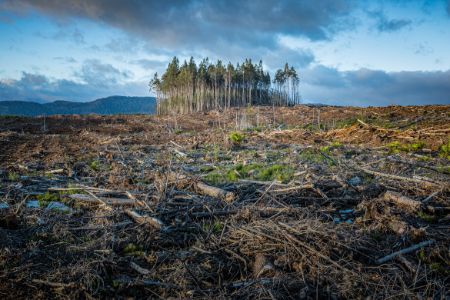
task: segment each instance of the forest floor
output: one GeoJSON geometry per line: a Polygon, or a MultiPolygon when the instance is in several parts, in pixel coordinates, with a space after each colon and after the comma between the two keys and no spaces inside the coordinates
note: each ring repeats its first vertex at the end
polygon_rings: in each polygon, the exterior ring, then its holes
{"type": "Polygon", "coordinates": [[[0,117],[0,299],[34,298],[207,298],[211,297],[273,299],[283,298],[316,299],[381,298],[444,299],[450,295],[450,106],[362,108],[297,106],[289,108],[265,107],[177,116],[59,116],[31,118],[0,117]]]}

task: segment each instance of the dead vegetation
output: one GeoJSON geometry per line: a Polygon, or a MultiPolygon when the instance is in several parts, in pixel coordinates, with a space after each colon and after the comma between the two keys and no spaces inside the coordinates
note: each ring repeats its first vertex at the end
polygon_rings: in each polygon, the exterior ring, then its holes
{"type": "Polygon", "coordinates": [[[340,299],[370,297],[374,299],[383,298],[443,299],[449,296],[450,163],[448,157],[450,106],[369,108],[319,107],[298,106],[291,108],[258,108],[180,116],[93,116],[47,117],[44,129],[40,118],[0,118],[0,297],[5,299],[30,298],[159,298],[323,298],[340,299]]]}

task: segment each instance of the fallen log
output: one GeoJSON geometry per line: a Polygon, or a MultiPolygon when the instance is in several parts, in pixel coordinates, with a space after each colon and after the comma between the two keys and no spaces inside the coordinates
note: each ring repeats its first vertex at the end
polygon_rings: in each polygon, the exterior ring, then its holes
{"type": "Polygon", "coordinates": [[[201,194],[209,196],[223,200],[228,203],[232,202],[235,198],[235,193],[227,191],[217,187],[211,186],[197,179],[183,174],[179,174],[174,172],[167,173],[167,181],[176,183],[179,186],[185,187],[191,185],[192,185],[195,191],[201,194]]]}
{"type": "Polygon", "coordinates": [[[401,176],[383,173],[367,169],[362,167],[356,166],[356,168],[368,174],[380,177],[384,177],[389,179],[405,181],[410,182],[418,183],[426,185],[442,186],[447,188],[448,186],[449,185],[441,182],[427,181],[429,180],[425,181],[421,179],[405,177],[401,176]]]}
{"type": "Polygon", "coordinates": [[[436,207],[424,204],[423,202],[414,200],[395,192],[391,191],[386,191],[383,197],[384,200],[392,202],[399,206],[403,207],[407,209],[411,212],[416,212],[419,210],[423,210],[427,211],[431,213],[444,213],[450,211],[450,207],[436,207]]]}
{"type": "Polygon", "coordinates": [[[206,195],[216,198],[221,199],[229,203],[233,201],[235,197],[234,193],[212,186],[210,186],[202,182],[197,182],[195,186],[198,191],[203,194],[206,195]]]}
{"type": "Polygon", "coordinates": [[[391,191],[386,191],[384,195],[384,200],[390,201],[400,206],[404,207],[413,212],[414,212],[418,211],[421,207],[422,203],[411,199],[398,193],[391,191]]]}
{"type": "Polygon", "coordinates": [[[164,225],[163,222],[156,218],[148,216],[143,216],[132,210],[128,209],[124,211],[127,215],[137,223],[140,224],[147,224],[157,229],[161,229],[164,225]]]}
{"type": "Polygon", "coordinates": [[[400,255],[406,254],[422,248],[430,245],[434,243],[436,241],[432,240],[428,240],[412,246],[395,252],[391,254],[381,258],[377,260],[376,261],[377,264],[382,264],[400,255]]]}
{"type": "MultiPolygon", "coordinates": [[[[137,204],[137,201],[132,199],[126,198],[114,198],[100,197],[96,197],[99,199],[104,203],[108,205],[115,206],[133,206],[137,204]]],[[[72,200],[89,203],[100,204],[98,200],[91,196],[86,194],[72,194],[68,196],[72,200]]]]}

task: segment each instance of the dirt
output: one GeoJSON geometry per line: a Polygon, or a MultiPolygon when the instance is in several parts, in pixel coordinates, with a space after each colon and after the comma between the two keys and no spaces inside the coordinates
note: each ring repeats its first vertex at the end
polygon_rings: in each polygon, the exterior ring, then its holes
{"type": "Polygon", "coordinates": [[[448,234],[450,227],[450,106],[372,107],[367,108],[302,106],[277,108],[264,107],[173,116],[57,116],[32,118],[0,117],[0,202],[8,207],[0,209],[0,297],[5,299],[30,298],[212,298],[363,298],[429,298],[443,299],[449,296],[450,239],[448,234]],[[380,258],[415,245],[424,245],[382,263],[377,262],[380,258]],[[68,210],[46,209],[50,202],[62,203],[68,210]],[[39,208],[30,207],[31,200],[38,200],[39,208]]]}

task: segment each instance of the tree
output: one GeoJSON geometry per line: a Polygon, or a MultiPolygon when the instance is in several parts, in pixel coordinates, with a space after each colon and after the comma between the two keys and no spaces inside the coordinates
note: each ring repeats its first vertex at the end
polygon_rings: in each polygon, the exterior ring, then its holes
{"type": "Polygon", "coordinates": [[[178,58],[174,56],[160,80],[156,73],[148,85],[156,93],[158,114],[177,113],[189,113],[197,111],[204,111],[214,109],[228,109],[232,107],[237,107],[257,105],[290,105],[299,103],[298,85],[299,81],[296,71],[286,63],[284,69],[276,70],[274,81],[274,85],[272,89],[270,74],[264,71],[262,60],[257,64],[253,64],[251,59],[246,59],[243,63],[233,66],[230,62],[225,66],[220,59],[213,65],[207,57],[197,65],[192,57],[180,66],[178,58]]]}

